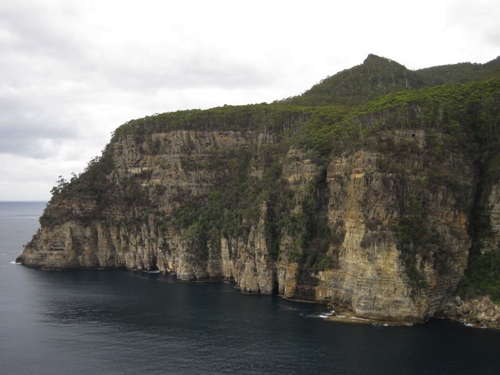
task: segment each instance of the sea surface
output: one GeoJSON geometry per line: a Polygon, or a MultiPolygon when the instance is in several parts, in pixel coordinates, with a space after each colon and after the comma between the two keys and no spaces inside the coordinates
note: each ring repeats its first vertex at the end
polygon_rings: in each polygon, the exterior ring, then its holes
{"type": "Polygon", "coordinates": [[[386,375],[433,374],[500,374],[500,331],[471,328],[447,321],[434,321],[410,327],[386,327],[328,322],[323,318],[330,312],[326,306],[288,301],[278,297],[241,295],[232,284],[178,283],[173,276],[125,271],[93,271],[47,272],[18,265],[12,263],[38,228],[38,219],[46,203],[34,202],[0,202],[0,374],[287,374],[382,374],[386,375]]]}

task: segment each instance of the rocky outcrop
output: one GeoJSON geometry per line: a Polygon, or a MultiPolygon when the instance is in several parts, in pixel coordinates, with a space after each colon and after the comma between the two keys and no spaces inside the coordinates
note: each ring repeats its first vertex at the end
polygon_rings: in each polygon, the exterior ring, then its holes
{"type": "Polygon", "coordinates": [[[465,300],[463,300],[458,296],[451,299],[444,304],[441,314],[446,317],[460,322],[469,326],[479,327],[500,328],[500,307],[492,303],[489,297],[483,297],[465,300]]]}
{"type": "Polygon", "coordinates": [[[498,248],[500,244],[500,184],[493,184],[485,191],[484,198],[484,202],[482,202],[483,210],[483,215],[486,216],[489,227],[483,242],[484,245],[482,249],[483,252],[488,252],[498,248]]]}

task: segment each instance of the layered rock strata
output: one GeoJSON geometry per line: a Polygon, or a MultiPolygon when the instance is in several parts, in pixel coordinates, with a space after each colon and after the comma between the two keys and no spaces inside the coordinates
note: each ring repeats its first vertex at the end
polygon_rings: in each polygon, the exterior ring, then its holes
{"type": "MultiPolygon", "coordinates": [[[[108,194],[127,193],[131,180],[135,181],[154,209],[147,212],[135,205],[127,206],[119,201],[106,206],[97,219],[79,220],[80,216],[96,208],[96,201],[79,197],[54,198],[45,213],[52,217],[70,211],[69,219],[42,226],[17,261],[25,265],[50,270],[89,268],[119,268],[142,271],[156,270],[175,274],[179,280],[234,280],[244,294],[280,294],[287,298],[315,301],[348,308],[359,317],[396,322],[418,322],[432,317],[452,295],[466,268],[470,243],[467,231],[475,184],[473,163],[465,153],[455,150],[445,154],[441,164],[446,176],[456,176],[461,182],[460,190],[453,190],[445,180],[431,181],[425,172],[428,135],[423,131],[401,131],[377,134],[377,142],[390,142],[411,149],[403,159],[368,147],[335,157],[323,171],[308,158],[306,152],[292,147],[276,158],[281,166],[281,177],[292,195],[289,214],[301,217],[305,199],[313,197],[316,203],[315,211],[330,239],[314,265],[324,261],[327,266],[315,267],[303,263],[309,249],[298,244],[296,236],[285,228],[279,234],[279,257],[273,254],[269,227],[271,202],[262,202],[255,210],[257,218],[247,224],[247,230],[239,235],[214,230],[211,238],[202,240],[189,229],[172,225],[172,217],[185,202],[208,194],[234,172],[228,167],[246,148],[254,150],[245,173],[257,181],[264,175],[270,163],[264,155],[276,143],[269,134],[246,132],[179,131],[151,135],[151,139],[139,143],[129,136],[111,145],[113,168],[106,178],[113,188],[108,194]],[[424,252],[405,248],[402,225],[404,218],[424,218],[430,235],[437,242],[424,252]]],[[[321,233],[312,240],[321,240],[321,233]]]]}

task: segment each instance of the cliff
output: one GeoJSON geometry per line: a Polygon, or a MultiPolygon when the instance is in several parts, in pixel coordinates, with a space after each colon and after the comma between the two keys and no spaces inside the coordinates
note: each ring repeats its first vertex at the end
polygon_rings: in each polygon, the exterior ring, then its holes
{"type": "Polygon", "coordinates": [[[276,103],[168,113],[128,122],[117,129],[102,155],[89,163],[84,173],[68,181],[60,180],[41,219],[41,228],[17,260],[20,264],[50,270],[122,268],[132,270],[155,270],[176,275],[179,280],[233,280],[244,294],[278,294],[288,298],[327,303],[349,310],[358,317],[394,323],[420,322],[438,315],[498,327],[498,306],[500,272],[496,262],[500,240],[500,158],[497,129],[500,124],[500,76],[491,74],[473,82],[440,86],[427,86],[424,78],[394,62],[371,55],[362,65],[328,79],[328,90],[317,88],[301,96],[276,103]],[[337,100],[359,74],[359,84],[348,100],[337,100]],[[475,310],[466,306],[480,298],[484,307],[475,310]]]}

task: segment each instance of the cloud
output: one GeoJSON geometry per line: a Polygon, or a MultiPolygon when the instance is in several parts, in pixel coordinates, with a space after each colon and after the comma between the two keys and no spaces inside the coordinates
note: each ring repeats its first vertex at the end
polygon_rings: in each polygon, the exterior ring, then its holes
{"type": "Polygon", "coordinates": [[[149,54],[147,58],[143,58],[138,61],[128,61],[124,58],[120,58],[115,61],[107,61],[99,69],[99,76],[115,89],[143,92],[147,91],[151,92],[160,89],[186,89],[212,87],[217,88],[252,88],[272,85],[275,77],[261,67],[248,65],[236,61],[224,60],[214,52],[210,53],[200,54],[191,53],[183,56],[176,56],[171,58],[164,56],[160,53],[156,54],[149,54]]]}
{"type": "MultiPolygon", "coordinates": [[[[176,29],[174,25],[153,26],[145,19],[137,26],[137,19],[148,16],[159,22],[162,16],[139,9],[125,2],[114,18],[109,18],[116,10],[116,2],[87,2],[85,6],[75,2],[39,1],[22,1],[0,4],[0,47],[3,52],[0,58],[0,144],[3,152],[42,158],[54,155],[54,148],[46,146],[49,140],[54,144],[61,140],[77,137],[82,139],[100,137],[106,141],[109,131],[103,131],[103,127],[112,129],[129,119],[116,113],[133,116],[148,115],[149,102],[157,100],[159,95],[187,97],[181,93],[208,88],[217,91],[221,89],[251,89],[273,86],[276,77],[267,70],[225,54],[223,48],[215,46],[205,46],[203,37],[185,25],[176,29]]],[[[170,107],[164,101],[163,108],[155,108],[155,112],[162,112],[170,107]]]]}
{"type": "Polygon", "coordinates": [[[53,147],[47,147],[45,140],[61,140],[75,137],[77,133],[76,129],[66,126],[65,122],[64,111],[56,115],[51,107],[44,101],[38,101],[29,96],[23,97],[15,93],[10,93],[0,92],[0,148],[1,152],[22,155],[28,155],[35,158],[43,158],[55,154],[53,147]]]}
{"type": "MultiPolygon", "coordinates": [[[[499,45],[498,8],[494,1],[457,1],[423,0],[416,7],[397,0],[339,2],[312,0],[305,7],[303,2],[278,0],[247,3],[224,0],[203,1],[187,0],[181,2],[90,0],[19,0],[0,2],[0,151],[3,159],[23,170],[18,176],[4,166],[0,173],[11,183],[3,183],[0,197],[31,199],[28,188],[39,183],[25,181],[21,176],[37,176],[50,189],[58,175],[82,171],[88,161],[102,150],[114,129],[128,120],[162,112],[193,108],[206,108],[223,105],[269,102],[303,92],[326,76],[361,63],[369,53],[384,55],[413,69],[460,61],[489,61],[497,55],[491,51],[499,45]]],[[[40,188],[33,188],[32,196],[39,196],[40,188]]]]}
{"type": "Polygon", "coordinates": [[[3,177],[0,180],[0,200],[29,200],[48,201],[50,198],[50,191],[55,184],[60,174],[66,178],[71,178],[71,172],[79,168],[79,163],[63,161],[57,158],[49,158],[44,160],[21,156],[5,154],[1,154],[3,162],[0,165],[0,173],[3,177]]]}
{"type": "Polygon", "coordinates": [[[486,36],[488,37],[486,39],[490,45],[494,47],[500,47],[500,30],[493,30],[489,32],[488,32],[486,36]]]}
{"type": "Polygon", "coordinates": [[[52,60],[66,61],[75,59],[81,51],[75,42],[75,34],[72,30],[70,12],[63,11],[64,8],[55,7],[50,2],[46,4],[38,1],[17,1],[15,2],[5,2],[0,5],[0,48],[15,58],[24,55],[34,58],[41,56],[48,57],[52,60]]]}
{"type": "Polygon", "coordinates": [[[490,55],[491,47],[498,47],[500,44],[500,24],[498,21],[500,18],[500,9],[495,1],[481,0],[459,0],[457,1],[447,1],[447,26],[450,31],[459,35],[462,48],[468,51],[474,51],[481,56],[482,63],[497,57],[490,55]]]}

